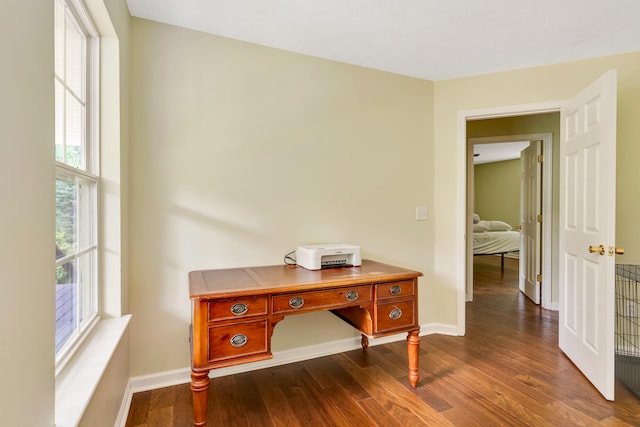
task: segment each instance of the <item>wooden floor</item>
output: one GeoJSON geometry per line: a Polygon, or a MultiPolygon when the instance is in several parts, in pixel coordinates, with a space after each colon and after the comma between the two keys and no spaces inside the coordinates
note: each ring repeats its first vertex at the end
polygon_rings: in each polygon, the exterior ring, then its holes
{"type": "MultiPolygon", "coordinates": [[[[622,385],[616,384],[616,403],[606,401],[559,350],[557,343],[557,313],[537,307],[517,291],[517,260],[506,259],[504,273],[500,272],[499,257],[476,257],[474,265],[474,301],[467,304],[466,337],[431,335],[422,337],[420,347],[420,381],[416,390],[411,388],[406,377],[406,346],[404,341],[371,347],[367,353],[358,350],[278,367],[212,379],[209,403],[209,426],[403,426],[592,426],[640,426],[640,400],[622,385]]],[[[191,426],[192,411],[189,384],[134,394],[126,427],[191,426]]]]}

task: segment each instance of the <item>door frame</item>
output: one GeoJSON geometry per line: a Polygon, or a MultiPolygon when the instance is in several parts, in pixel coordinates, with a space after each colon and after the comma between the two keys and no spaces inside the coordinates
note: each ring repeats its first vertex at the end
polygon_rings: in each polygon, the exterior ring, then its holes
{"type": "MultiPolygon", "coordinates": [[[[542,168],[542,213],[543,217],[541,234],[542,242],[541,272],[543,280],[541,284],[541,306],[546,309],[557,310],[559,304],[552,302],[552,291],[557,285],[557,278],[552,276],[552,247],[553,237],[552,233],[553,217],[552,211],[553,195],[553,134],[549,132],[540,133],[520,134],[482,137],[468,138],[467,151],[467,210],[470,218],[473,205],[474,181],[473,146],[477,144],[494,143],[504,143],[516,141],[528,141],[541,140],[543,145],[544,164],[550,165],[542,168]]],[[[473,301],[473,248],[472,239],[467,239],[467,247],[466,302],[473,301]]]]}
{"type": "Polygon", "coordinates": [[[466,325],[465,305],[466,301],[466,279],[469,269],[467,262],[472,262],[472,257],[468,256],[467,236],[472,236],[472,224],[467,220],[473,212],[469,212],[471,207],[467,202],[467,179],[468,163],[466,125],[467,121],[546,113],[559,112],[564,104],[564,100],[518,105],[496,107],[459,111],[457,120],[458,136],[457,146],[458,150],[457,168],[458,174],[457,180],[458,184],[457,193],[459,205],[456,232],[456,240],[462,244],[457,245],[456,259],[457,265],[461,266],[457,273],[457,335],[465,335],[466,325]]]}

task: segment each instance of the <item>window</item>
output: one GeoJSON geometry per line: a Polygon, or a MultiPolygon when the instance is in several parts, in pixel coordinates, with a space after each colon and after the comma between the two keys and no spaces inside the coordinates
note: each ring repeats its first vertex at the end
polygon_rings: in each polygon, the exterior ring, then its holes
{"type": "Polygon", "coordinates": [[[64,359],[81,339],[83,335],[97,319],[98,313],[98,217],[98,170],[97,111],[97,37],[82,7],[71,0],[55,0],[55,71],[54,75],[55,97],[56,225],[55,241],[56,247],[56,269],[55,273],[56,299],[56,362],[64,359]]]}

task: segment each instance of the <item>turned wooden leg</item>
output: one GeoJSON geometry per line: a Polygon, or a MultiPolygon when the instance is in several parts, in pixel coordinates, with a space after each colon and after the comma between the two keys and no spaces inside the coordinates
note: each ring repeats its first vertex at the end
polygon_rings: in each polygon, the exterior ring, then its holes
{"type": "Polygon", "coordinates": [[[368,338],[365,334],[361,334],[361,345],[364,352],[366,352],[368,348],[369,342],[368,338]]]}
{"type": "Polygon", "coordinates": [[[207,420],[208,398],[208,393],[210,382],[209,375],[208,377],[209,371],[199,371],[197,372],[192,370],[191,377],[191,386],[193,405],[193,424],[196,426],[206,425],[207,420]]]}
{"type": "Polygon", "coordinates": [[[410,331],[407,337],[408,356],[409,372],[408,377],[409,381],[413,388],[416,388],[419,380],[418,368],[419,366],[419,345],[420,341],[419,334],[419,328],[418,330],[410,331]]]}

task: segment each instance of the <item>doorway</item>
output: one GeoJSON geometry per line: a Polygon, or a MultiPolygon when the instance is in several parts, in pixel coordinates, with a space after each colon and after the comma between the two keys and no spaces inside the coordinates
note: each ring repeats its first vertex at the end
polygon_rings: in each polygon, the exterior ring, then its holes
{"type": "Polygon", "coordinates": [[[547,187],[543,189],[543,218],[550,219],[542,222],[543,248],[542,271],[543,293],[541,301],[543,308],[558,310],[558,269],[553,260],[553,255],[557,249],[557,226],[552,219],[557,218],[558,194],[557,186],[558,180],[557,165],[553,165],[553,155],[558,149],[557,139],[560,131],[559,107],[539,110],[532,108],[532,110],[519,112],[509,111],[505,106],[505,111],[487,116],[468,114],[464,123],[465,139],[464,144],[466,180],[467,214],[465,218],[466,235],[470,237],[466,239],[466,301],[471,301],[473,297],[473,247],[471,238],[473,231],[472,221],[467,220],[473,216],[473,191],[474,185],[473,162],[473,144],[491,142],[497,143],[524,139],[529,140],[539,139],[543,141],[544,151],[548,153],[548,166],[543,169],[543,182],[547,183],[547,187]],[[552,186],[553,181],[556,185],[552,186]]]}
{"type": "MultiPolygon", "coordinates": [[[[475,185],[474,146],[481,144],[492,144],[496,147],[514,145],[513,141],[526,141],[527,145],[540,140],[543,148],[543,157],[538,159],[541,163],[541,182],[539,198],[540,206],[538,220],[541,224],[540,238],[542,243],[538,260],[539,267],[535,266],[536,276],[542,290],[538,300],[545,309],[557,310],[557,295],[554,299],[555,280],[552,259],[554,244],[557,248],[557,235],[553,231],[554,193],[557,194],[557,178],[555,186],[553,177],[554,165],[554,130],[556,135],[559,127],[559,113],[549,113],[541,115],[533,115],[487,120],[474,126],[467,125],[468,142],[467,147],[467,205],[470,212],[469,219],[474,212],[475,201],[474,192],[475,185]],[[478,128],[492,129],[498,134],[509,130],[522,128],[527,129],[544,130],[546,132],[492,136],[473,137],[478,128]]],[[[475,238],[468,238],[467,243],[467,282],[466,301],[473,301],[473,247],[475,238]]],[[[517,191],[511,196],[517,198],[517,212],[507,216],[511,219],[510,223],[517,229],[525,222],[520,218],[523,192],[522,187],[516,184],[517,191]]],[[[524,256],[520,261],[521,276],[526,271],[530,271],[532,259],[524,256]]],[[[505,185],[495,189],[496,192],[506,191],[509,186],[505,185]]],[[[520,255],[526,254],[527,247],[522,249],[520,255]]],[[[519,181],[519,175],[512,179],[519,181]]],[[[518,150],[517,160],[520,154],[518,150]]],[[[521,290],[525,290],[521,284],[521,290]]]]}

